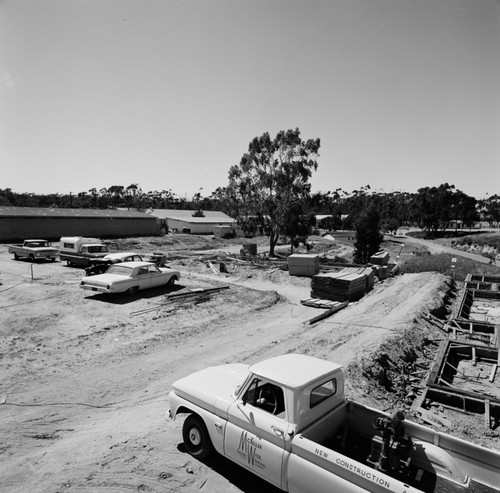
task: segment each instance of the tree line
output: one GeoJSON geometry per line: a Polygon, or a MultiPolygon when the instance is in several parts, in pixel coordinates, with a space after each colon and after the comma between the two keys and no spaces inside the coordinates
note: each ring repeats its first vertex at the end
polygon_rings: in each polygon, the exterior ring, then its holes
{"type": "Polygon", "coordinates": [[[203,210],[215,210],[224,212],[237,220],[241,228],[249,235],[261,234],[269,236],[271,256],[280,237],[288,237],[294,246],[303,241],[316,228],[331,230],[364,228],[375,231],[373,238],[378,239],[377,231],[395,232],[400,227],[418,226],[429,236],[451,227],[470,228],[479,220],[486,221],[490,226],[498,227],[500,222],[500,195],[495,195],[479,200],[448,184],[421,188],[415,193],[397,191],[388,193],[375,191],[367,185],[349,193],[339,188],[332,191],[312,193],[309,180],[318,166],[320,138],[303,140],[298,128],[279,132],[273,138],[267,132],[251,140],[239,163],[230,167],[227,186],[218,188],[206,197],[201,194],[202,189],[191,198],[178,196],[171,190],[143,191],[139,184],[115,185],[105,188],[94,188],[76,193],[42,195],[30,193],[15,193],[9,188],[0,190],[0,206],[79,208],[125,208],[142,211],[150,209],[173,209],[196,210],[195,215],[203,215],[203,210]],[[316,218],[321,215],[328,216],[318,222],[316,218]]]}

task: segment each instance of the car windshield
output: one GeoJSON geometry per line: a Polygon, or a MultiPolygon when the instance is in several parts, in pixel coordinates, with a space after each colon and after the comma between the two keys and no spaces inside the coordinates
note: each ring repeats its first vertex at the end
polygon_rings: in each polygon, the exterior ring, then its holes
{"type": "Polygon", "coordinates": [[[112,265],[106,272],[106,274],[113,274],[126,276],[130,276],[132,272],[133,269],[127,266],[119,265],[112,265]]]}

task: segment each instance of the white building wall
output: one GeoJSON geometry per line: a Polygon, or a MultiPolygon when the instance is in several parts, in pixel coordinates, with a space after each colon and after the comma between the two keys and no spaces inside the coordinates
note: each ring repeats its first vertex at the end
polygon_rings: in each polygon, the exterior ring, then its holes
{"type": "Polygon", "coordinates": [[[181,233],[185,230],[190,230],[190,234],[214,234],[214,230],[215,226],[224,226],[228,224],[224,223],[209,223],[205,222],[201,223],[192,223],[185,221],[167,218],[167,222],[168,228],[174,232],[181,233]]]}

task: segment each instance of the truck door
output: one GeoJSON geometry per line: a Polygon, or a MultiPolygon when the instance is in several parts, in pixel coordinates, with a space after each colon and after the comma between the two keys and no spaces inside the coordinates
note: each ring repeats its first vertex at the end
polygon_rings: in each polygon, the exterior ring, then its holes
{"type": "Polygon", "coordinates": [[[224,453],[239,464],[277,486],[281,487],[282,475],[282,465],[285,443],[285,434],[287,429],[286,414],[283,389],[275,384],[255,378],[246,391],[241,399],[236,400],[229,409],[224,442],[224,453]]]}

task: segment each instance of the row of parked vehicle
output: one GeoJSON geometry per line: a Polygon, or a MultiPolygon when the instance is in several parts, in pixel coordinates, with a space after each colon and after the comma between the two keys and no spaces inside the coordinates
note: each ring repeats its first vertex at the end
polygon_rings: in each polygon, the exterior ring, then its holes
{"type": "Polygon", "coordinates": [[[133,252],[118,252],[110,253],[107,246],[96,238],[74,237],[61,237],[60,242],[60,249],[54,248],[47,240],[39,239],[29,239],[18,245],[10,245],[8,251],[13,254],[16,261],[24,257],[33,262],[44,259],[54,261],[59,257],[61,261],[66,261],[68,266],[76,266],[85,268],[85,276],[79,284],[82,289],[105,293],[120,293],[127,292],[133,294],[140,290],[166,285],[171,285],[180,279],[180,272],[165,266],[166,260],[165,255],[158,253],[144,255],[133,252]]]}

